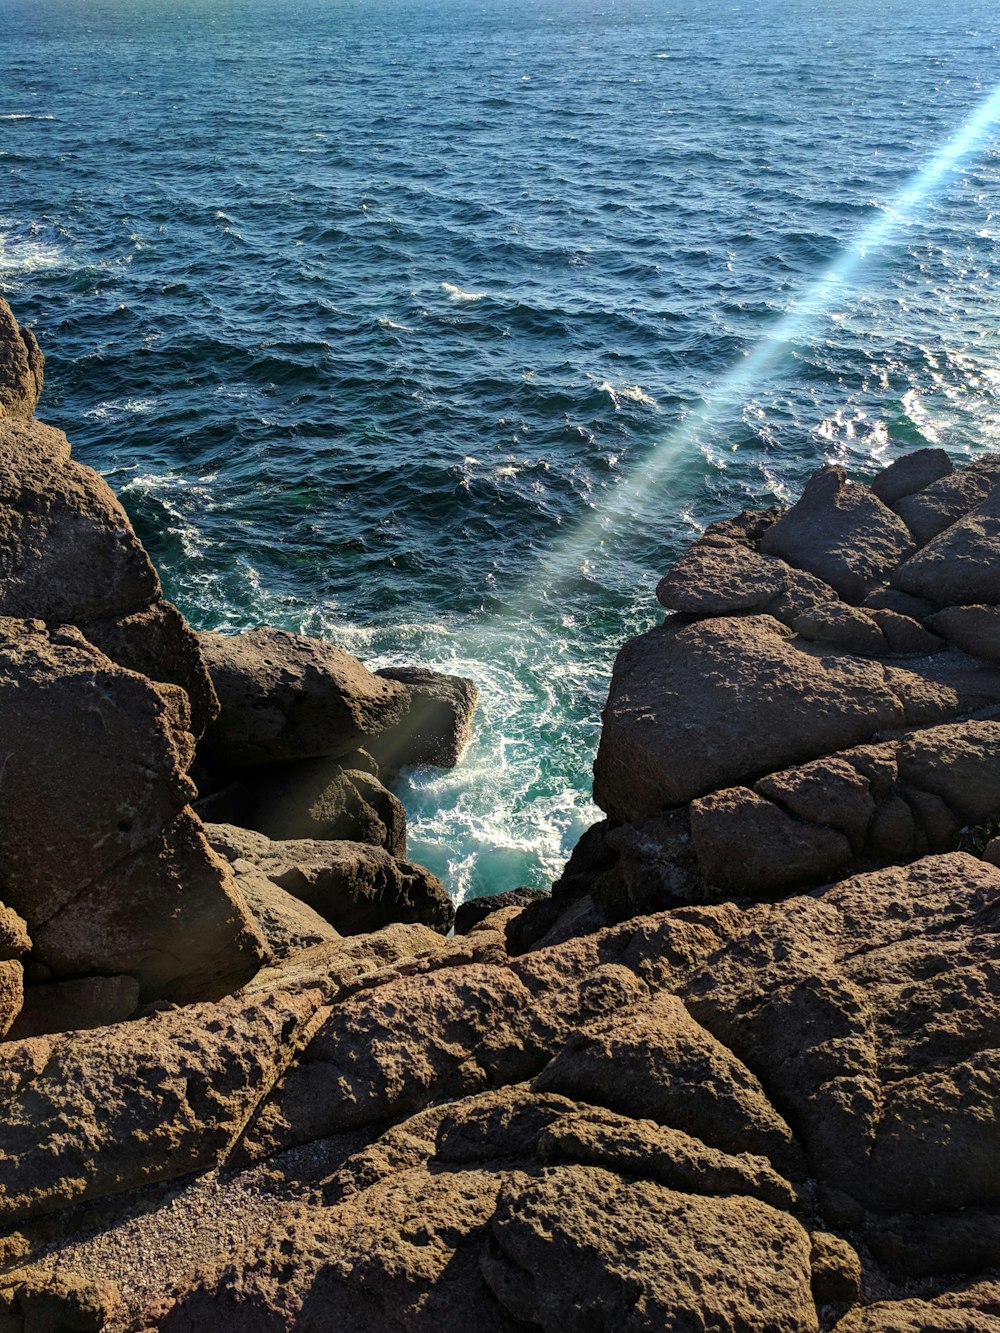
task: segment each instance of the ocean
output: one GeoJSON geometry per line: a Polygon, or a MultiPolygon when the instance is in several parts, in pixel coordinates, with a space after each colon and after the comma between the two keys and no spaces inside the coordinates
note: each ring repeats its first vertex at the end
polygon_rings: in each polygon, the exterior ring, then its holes
{"type": "Polygon", "coordinates": [[[940,443],[959,459],[1000,442],[1000,104],[1000,11],[993,0],[840,0],[836,5],[770,0],[0,0],[0,288],[49,356],[42,414],[117,488],[172,597],[196,626],[230,630],[265,623],[331,638],[373,665],[416,662],[471,676],[482,691],[473,742],[456,771],[416,771],[403,781],[412,857],[443,875],[457,899],[551,880],[597,811],[590,803],[590,771],[611,664],[621,640],[657,622],[656,578],[706,523],[743,507],[785,502],[823,460],[865,475],[912,447],[940,443]]]}

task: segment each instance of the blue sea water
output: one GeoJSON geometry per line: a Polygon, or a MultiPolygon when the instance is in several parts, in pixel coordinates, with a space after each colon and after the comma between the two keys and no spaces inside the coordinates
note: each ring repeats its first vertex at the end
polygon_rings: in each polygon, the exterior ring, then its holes
{"type": "Polygon", "coordinates": [[[725,0],[0,0],[0,288],[49,353],[43,414],[116,486],[176,602],[198,626],[232,629],[265,622],[330,637],[375,664],[415,660],[474,677],[483,695],[471,750],[455,772],[415,772],[404,784],[412,855],[444,875],[458,897],[549,881],[596,812],[589,802],[590,769],[611,662],[622,639],[656,622],[655,579],[705,523],[744,505],[786,500],[824,459],[867,473],[911,447],[939,442],[957,457],[1000,444],[1000,123],[981,109],[1000,79],[1000,13],[994,0],[725,0]]]}

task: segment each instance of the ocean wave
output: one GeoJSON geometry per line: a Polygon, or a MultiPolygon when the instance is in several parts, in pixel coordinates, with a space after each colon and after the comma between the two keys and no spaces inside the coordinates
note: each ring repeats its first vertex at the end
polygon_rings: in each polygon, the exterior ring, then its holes
{"type": "Polygon", "coordinates": [[[481,301],[490,294],[484,291],[477,291],[465,290],[449,282],[442,282],[441,286],[452,302],[459,303],[471,303],[481,301]]]}
{"type": "Polygon", "coordinates": [[[0,113],[0,121],[52,121],[56,119],[54,115],[50,114],[18,113],[0,113]]]}

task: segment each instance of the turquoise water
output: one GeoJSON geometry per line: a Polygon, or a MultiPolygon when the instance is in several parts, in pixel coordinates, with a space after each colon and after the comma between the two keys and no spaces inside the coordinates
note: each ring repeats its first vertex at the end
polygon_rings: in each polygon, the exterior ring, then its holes
{"type": "Polygon", "coordinates": [[[458,897],[549,880],[590,820],[589,775],[611,660],[620,640],[656,621],[655,578],[705,522],[744,504],[786,499],[824,458],[867,472],[915,444],[941,443],[957,456],[1000,442],[1000,327],[994,270],[1000,257],[1000,126],[981,109],[999,79],[1000,16],[994,3],[850,0],[829,8],[786,0],[569,2],[177,0],[0,0],[0,288],[49,353],[44,413],[119,490],[173,597],[197,625],[230,629],[265,622],[331,637],[375,664],[416,660],[474,677],[483,693],[473,745],[457,771],[414,774],[405,785],[413,856],[445,875],[458,897]]]}

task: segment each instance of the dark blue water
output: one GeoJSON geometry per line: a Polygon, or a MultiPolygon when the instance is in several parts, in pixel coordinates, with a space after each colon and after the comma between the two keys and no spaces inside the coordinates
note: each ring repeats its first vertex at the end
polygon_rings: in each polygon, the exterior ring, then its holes
{"type": "Polygon", "coordinates": [[[475,743],[460,769],[410,780],[411,850],[465,895],[547,880],[590,819],[589,772],[610,663],[620,640],[655,620],[654,579],[703,523],[742,504],[787,497],[824,458],[867,472],[913,445],[941,442],[957,456],[1000,441],[999,127],[992,111],[975,118],[1000,77],[996,0],[841,0],[835,7],[781,0],[493,0],[233,0],[0,0],[0,289],[38,333],[49,357],[44,413],[119,490],[173,597],[198,625],[231,628],[266,622],[329,636],[375,663],[416,659],[474,676],[484,693],[475,743]]]}

